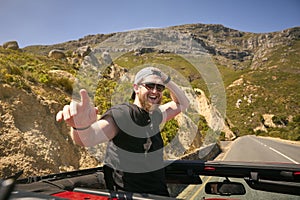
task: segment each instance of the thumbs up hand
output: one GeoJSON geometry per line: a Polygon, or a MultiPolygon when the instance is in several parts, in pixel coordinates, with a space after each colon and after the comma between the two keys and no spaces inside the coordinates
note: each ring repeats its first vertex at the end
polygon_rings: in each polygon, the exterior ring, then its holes
{"type": "Polygon", "coordinates": [[[98,110],[97,108],[92,106],[90,102],[90,99],[86,90],[82,89],[83,90],[80,90],[81,101],[80,102],[72,101],[69,105],[65,105],[63,109],[64,110],[59,111],[56,116],[56,121],[60,121],[64,120],[67,124],[74,128],[79,130],[87,128],[93,123],[97,120],[97,116],[98,110]]]}

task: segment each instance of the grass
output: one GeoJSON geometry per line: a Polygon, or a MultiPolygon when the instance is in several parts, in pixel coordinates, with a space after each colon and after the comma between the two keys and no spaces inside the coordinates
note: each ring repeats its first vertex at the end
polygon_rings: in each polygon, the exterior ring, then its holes
{"type": "MultiPolygon", "coordinates": [[[[75,75],[75,71],[71,65],[64,61],[58,60],[54,60],[50,59],[46,56],[37,55],[25,52],[18,50],[18,51],[0,48],[0,83],[4,83],[9,84],[15,87],[29,91],[33,91],[38,94],[42,94],[42,91],[46,91],[44,95],[49,97],[49,99],[56,100],[57,95],[53,95],[47,94],[47,91],[52,91],[54,87],[64,91],[68,94],[72,94],[72,87],[73,83],[68,79],[64,77],[58,77],[48,72],[51,70],[58,69],[69,72],[75,75]],[[38,89],[39,87],[44,89],[38,89]]],[[[59,98],[60,100],[63,98],[59,98]]]]}

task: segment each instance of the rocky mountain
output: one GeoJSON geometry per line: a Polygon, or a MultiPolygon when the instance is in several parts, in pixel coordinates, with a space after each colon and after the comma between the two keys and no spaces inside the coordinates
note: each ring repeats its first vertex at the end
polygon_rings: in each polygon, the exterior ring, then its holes
{"type": "MultiPolygon", "coordinates": [[[[281,48],[283,46],[293,46],[295,42],[299,40],[300,31],[300,27],[296,27],[280,31],[281,32],[265,33],[258,34],[256,33],[244,32],[232,29],[216,24],[190,24],[186,25],[183,25],[164,28],[163,31],[170,30],[174,30],[179,31],[183,34],[187,34],[200,44],[202,48],[208,51],[210,55],[214,56],[216,61],[221,65],[238,69],[250,68],[255,69],[263,66],[268,59],[268,54],[277,48],[281,48]]],[[[59,49],[65,51],[73,51],[82,46],[86,46],[95,47],[107,39],[114,36],[119,33],[114,33],[110,34],[105,34],[89,35],[79,39],[79,40],[70,41],[60,44],[37,46],[29,46],[24,48],[25,51],[34,52],[40,54],[47,55],[53,49],[59,49]]],[[[155,48],[155,44],[151,43],[151,47],[155,48]]]]}
{"type": "Polygon", "coordinates": [[[256,69],[263,66],[268,59],[268,54],[278,48],[282,48],[282,46],[292,46],[295,42],[299,40],[300,35],[300,31],[299,27],[289,29],[279,32],[256,34],[255,33],[243,32],[225,27],[221,25],[190,24],[192,25],[177,26],[173,28],[191,34],[195,40],[202,44],[202,45],[216,60],[221,65],[238,69],[242,69],[247,68],[256,69]]]}
{"type": "MultiPolygon", "coordinates": [[[[220,138],[229,140],[245,134],[265,135],[300,141],[300,108],[299,103],[300,95],[300,26],[278,32],[257,34],[238,31],[219,25],[189,24],[160,29],[150,29],[118,33],[89,35],[79,39],[58,44],[30,46],[20,49],[16,41],[7,42],[0,47],[0,156],[0,177],[8,176],[23,168],[25,177],[35,175],[96,166],[103,157],[105,146],[84,149],[73,144],[68,134],[69,128],[63,123],[57,123],[54,119],[56,112],[75,95],[77,79],[82,76],[88,77],[83,84],[88,87],[93,87],[95,103],[103,113],[111,104],[116,85],[124,75],[147,63],[159,63],[166,69],[171,66],[172,78],[180,83],[191,100],[191,107],[187,115],[181,115],[176,119],[180,127],[189,127],[180,131],[175,141],[180,143],[182,148],[167,150],[167,156],[173,158],[184,152],[190,152],[204,144],[220,138]],[[194,135],[186,134],[193,129],[194,135]],[[91,151],[94,156],[89,156],[91,151]]],[[[131,91],[129,83],[129,88],[121,87],[119,93],[125,99],[131,91]]]]}

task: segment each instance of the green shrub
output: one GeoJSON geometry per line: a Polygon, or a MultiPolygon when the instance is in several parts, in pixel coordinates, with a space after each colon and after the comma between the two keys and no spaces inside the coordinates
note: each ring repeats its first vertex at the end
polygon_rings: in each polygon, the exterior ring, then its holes
{"type": "Polygon", "coordinates": [[[286,117],[282,116],[273,116],[272,119],[273,123],[277,125],[281,125],[286,126],[288,123],[288,121],[286,117]]]}
{"type": "Polygon", "coordinates": [[[300,123],[300,115],[295,115],[297,116],[294,116],[292,120],[294,121],[292,122],[300,123]]]}
{"type": "Polygon", "coordinates": [[[59,79],[54,79],[53,81],[55,85],[56,85],[60,88],[61,88],[66,92],[69,94],[72,94],[73,90],[73,82],[68,78],[57,78],[59,79]]]}
{"type": "Polygon", "coordinates": [[[164,144],[165,145],[166,145],[172,141],[172,140],[176,135],[178,131],[179,126],[177,121],[174,119],[172,119],[168,121],[164,126],[161,132],[162,137],[164,144]]]}
{"type": "Polygon", "coordinates": [[[40,74],[38,80],[41,84],[42,83],[46,84],[50,82],[50,78],[48,74],[40,74]]]}
{"type": "Polygon", "coordinates": [[[221,132],[219,138],[220,141],[225,141],[226,140],[225,136],[225,132],[221,132]]]}
{"type": "Polygon", "coordinates": [[[112,80],[106,79],[100,79],[98,83],[98,86],[96,90],[94,99],[95,103],[95,104],[98,108],[99,112],[99,114],[102,114],[111,107],[111,104],[112,96],[115,90],[116,82],[112,80]]]}
{"type": "Polygon", "coordinates": [[[264,131],[260,130],[257,130],[255,133],[255,135],[260,136],[268,136],[268,133],[264,131]]]}
{"type": "Polygon", "coordinates": [[[240,131],[238,127],[232,127],[231,130],[238,138],[241,134],[240,133],[240,131]]]}

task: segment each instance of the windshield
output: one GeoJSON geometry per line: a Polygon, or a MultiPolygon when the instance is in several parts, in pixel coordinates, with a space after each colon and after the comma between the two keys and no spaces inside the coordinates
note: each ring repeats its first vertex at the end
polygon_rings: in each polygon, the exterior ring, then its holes
{"type": "MultiPolygon", "coordinates": [[[[228,161],[229,163],[236,164],[243,163],[246,165],[250,166],[254,163],[258,164],[262,166],[266,166],[270,163],[278,166],[288,164],[298,164],[299,158],[298,152],[300,147],[299,142],[285,140],[269,137],[259,137],[251,135],[240,137],[234,141],[221,141],[221,147],[223,150],[213,161],[228,161]]],[[[290,195],[271,192],[255,190],[249,186],[243,178],[229,178],[231,182],[238,182],[243,183],[247,194],[241,195],[234,195],[229,198],[244,199],[298,199],[299,195],[290,195]]],[[[218,196],[205,193],[205,183],[214,182],[223,182],[227,180],[225,177],[205,176],[200,176],[204,184],[198,185],[190,185],[178,196],[183,199],[201,199],[202,197],[209,198],[215,198],[218,196]]],[[[282,190],[279,186],[278,191],[282,190]]],[[[225,194],[220,197],[226,196],[225,194]]],[[[266,171],[269,169],[263,169],[266,171]]]]}
{"type": "MultiPolygon", "coordinates": [[[[134,91],[144,91],[148,96],[143,97],[149,102],[157,102],[160,97],[162,106],[175,101],[174,106],[180,104],[174,96],[170,81],[176,83],[189,101],[189,106],[173,119],[169,120],[167,113],[171,112],[161,109],[162,115],[159,129],[163,145],[159,151],[165,160],[189,159],[188,160],[241,162],[246,163],[270,163],[280,165],[286,163],[300,165],[300,153],[299,61],[299,40],[285,36],[295,34],[299,29],[282,31],[286,35],[275,32],[268,34],[243,33],[233,30],[226,32],[224,27],[219,27],[219,34],[213,34],[214,26],[202,26],[198,24],[168,29],[149,29],[102,35],[95,35],[78,40],[60,44],[59,50],[52,46],[27,47],[20,51],[0,48],[1,67],[0,76],[1,151],[0,166],[1,177],[7,178],[22,170],[23,174],[21,178],[41,176],[102,166],[105,159],[107,147],[113,136],[89,147],[74,143],[74,135],[70,136],[70,125],[65,122],[56,121],[58,113],[66,109],[65,105],[81,105],[82,97],[81,89],[86,89],[91,105],[97,112],[97,121],[112,107],[124,103],[135,104],[131,97],[134,91]],[[167,75],[162,81],[148,89],[137,84],[133,89],[134,76],[141,69],[150,65],[157,68],[167,75]],[[284,42],[272,41],[272,48],[264,48],[268,40],[263,38],[279,38],[284,42]],[[162,84],[166,84],[166,90],[156,91],[162,84]],[[279,58],[284,54],[284,62],[279,58]],[[226,44],[219,41],[229,41],[226,44]],[[251,47],[246,44],[253,43],[251,47]]],[[[196,185],[186,185],[176,192],[178,196],[187,199],[199,199],[216,196],[206,194],[204,190],[206,182],[223,182],[228,177],[201,176],[202,184],[196,185]]],[[[243,199],[295,199],[299,196],[255,190],[250,187],[243,178],[228,178],[234,182],[241,182],[245,186],[246,194],[235,197],[243,199]]],[[[125,155],[133,161],[140,157],[153,156],[149,150],[153,144],[148,137],[140,155],[125,151],[125,155]]],[[[74,122],[79,131],[87,129],[93,125],[83,126],[85,120],[74,122]]],[[[150,172],[162,167],[161,163],[153,163],[145,168],[150,172]]],[[[127,142],[134,148],[134,144],[127,142]]]]}

